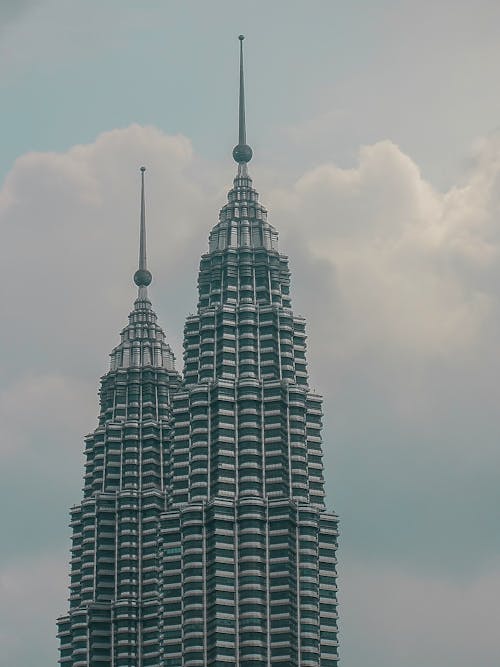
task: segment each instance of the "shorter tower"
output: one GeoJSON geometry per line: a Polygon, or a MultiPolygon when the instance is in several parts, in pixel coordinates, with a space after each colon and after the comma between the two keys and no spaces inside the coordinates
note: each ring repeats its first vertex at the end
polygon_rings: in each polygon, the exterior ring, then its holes
{"type": "Polygon", "coordinates": [[[171,400],[181,381],[174,365],[174,357],[152,308],[147,289],[152,277],[147,268],[144,181],[145,168],[141,168],[141,205],[139,267],[133,277],[139,292],[127,325],[121,333],[121,342],[112,350],[110,369],[101,379],[99,423],[94,432],[86,437],[84,491],[82,502],[71,510],[72,543],[71,556],[70,607],[67,615],[59,619],[60,664],[66,667],[157,667],[159,663],[158,617],[159,613],[159,578],[157,552],[157,532],[160,513],[165,510],[165,488],[170,468],[167,458],[172,433],[171,400]]]}

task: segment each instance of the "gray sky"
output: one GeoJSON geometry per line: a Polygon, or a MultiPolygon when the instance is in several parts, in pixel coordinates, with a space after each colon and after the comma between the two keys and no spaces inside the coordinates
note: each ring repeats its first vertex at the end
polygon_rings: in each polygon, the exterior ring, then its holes
{"type": "Polygon", "coordinates": [[[56,662],[55,617],[65,609],[69,553],[68,508],[80,499],[83,469],[83,436],[96,425],[98,380],[132,306],[138,230],[138,166],[147,164],[147,209],[153,303],[180,360],[184,317],[195,308],[196,267],[235,171],[230,154],[236,135],[237,33],[247,34],[248,136],[255,153],[250,172],[280,236],[281,249],[290,256],[294,309],[308,318],[311,383],[325,395],[325,455],[329,502],[341,515],[342,667],[498,667],[500,656],[496,626],[500,611],[499,517],[500,237],[500,95],[498,84],[500,5],[494,2],[253,2],[180,2],[158,3],[41,0],[1,5],[0,18],[0,85],[3,90],[0,210],[0,289],[4,320],[0,333],[0,402],[1,520],[5,533],[0,552],[0,667],[50,667],[56,662]]]}

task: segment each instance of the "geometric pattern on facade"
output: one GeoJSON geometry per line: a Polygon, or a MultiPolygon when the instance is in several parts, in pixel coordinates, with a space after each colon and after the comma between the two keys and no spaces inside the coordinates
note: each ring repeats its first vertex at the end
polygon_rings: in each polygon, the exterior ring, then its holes
{"type": "Polygon", "coordinates": [[[200,263],[197,313],[187,318],[184,333],[184,377],[174,369],[174,359],[146,293],[151,277],[145,263],[144,171],[142,175],[140,257],[135,279],[140,291],[119,344],[111,354],[111,369],[101,380],[99,426],[86,440],[86,466],[83,502],[72,509],[72,552],[69,614],[59,619],[60,663],[66,667],[215,667],[240,666],[338,667],[336,576],[337,516],[325,510],[321,438],[322,400],[308,386],[305,322],[291,311],[289,259],[278,251],[278,236],[255,192],[246,166],[253,153],[246,144],[242,55],[241,51],[239,142],[233,153],[239,169],[200,263]]]}

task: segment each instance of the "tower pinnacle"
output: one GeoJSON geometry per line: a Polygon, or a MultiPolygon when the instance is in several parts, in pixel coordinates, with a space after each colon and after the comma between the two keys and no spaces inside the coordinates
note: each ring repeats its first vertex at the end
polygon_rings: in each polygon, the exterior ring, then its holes
{"type": "Polygon", "coordinates": [[[139,288],[139,297],[147,297],[147,286],[152,282],[152,275],[147,268],[146,245],[145,205],[144,184],[144,174],[146,170],[144,166],[140,168],[141,174],[141,201],[140,224],[140,236],[139,259],[139,267],[134,276],[134,282],[139,288]]]}
{"type": "Polygon", "coordinates": [[[247,145],[246,140],[245,106],[244,89],[244,78],[243,55],[243,45],[244,35],[239,35],[240,47],[240,74],[239,97],[239,128],[238,143],[233,150],[233,159],[239,164],[246,163],[251,160],[253,153],[251,147],[247,145]]]}

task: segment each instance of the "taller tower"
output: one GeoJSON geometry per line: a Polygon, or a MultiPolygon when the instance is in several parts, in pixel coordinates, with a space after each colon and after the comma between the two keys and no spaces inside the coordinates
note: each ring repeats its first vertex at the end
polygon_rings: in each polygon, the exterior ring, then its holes
{"type": "Polygon", "coordinates": [[[112,353],[111,370],[102,378],[100,426],[87,439],[84,499],[72,512],[73,535],[70,612],[59,621],[63,667],[271,667],[337,667],[336,515],[325,510],[321,440],[322,400],[308,385],[305,322],[291,311],[289,259],[278,250],[278,235],[259,200],[247,168],[253,152],[246,142],[243,66],[243,39],[240,35],[239,140],[233,152],[238,172],[200,262],[197,314],[187,317],[184,333],[184,378],[180,379],[146,293],[151,277],[145,263],[144,171],[142,177],[140,262],[134,278],[140,291],[119,345],[112,353]]]}
{"type": "Polygon", "coordinates": [[[184,387],[173,396],[174,434],[170,446],[167,512],[160,519],[161,651],[165,665],[180,667],[237,665],[243,667],[278,665],[290,667],[337,667],[336,559],[337,517],[325,511],[321,439],[322,401],[308,386],[305,323],[291,311],[288,260],[278,249],[278,236],[259,200],[247,168],[253,152],[246,142],[243,70],[243,35],[240,38],[239,141],[232,154],[238,166],[233,186],[209,238],[209,251],[201,259],[198,281],[199,296],[197,313],[187,319],[184,334],[184,387]]]}

